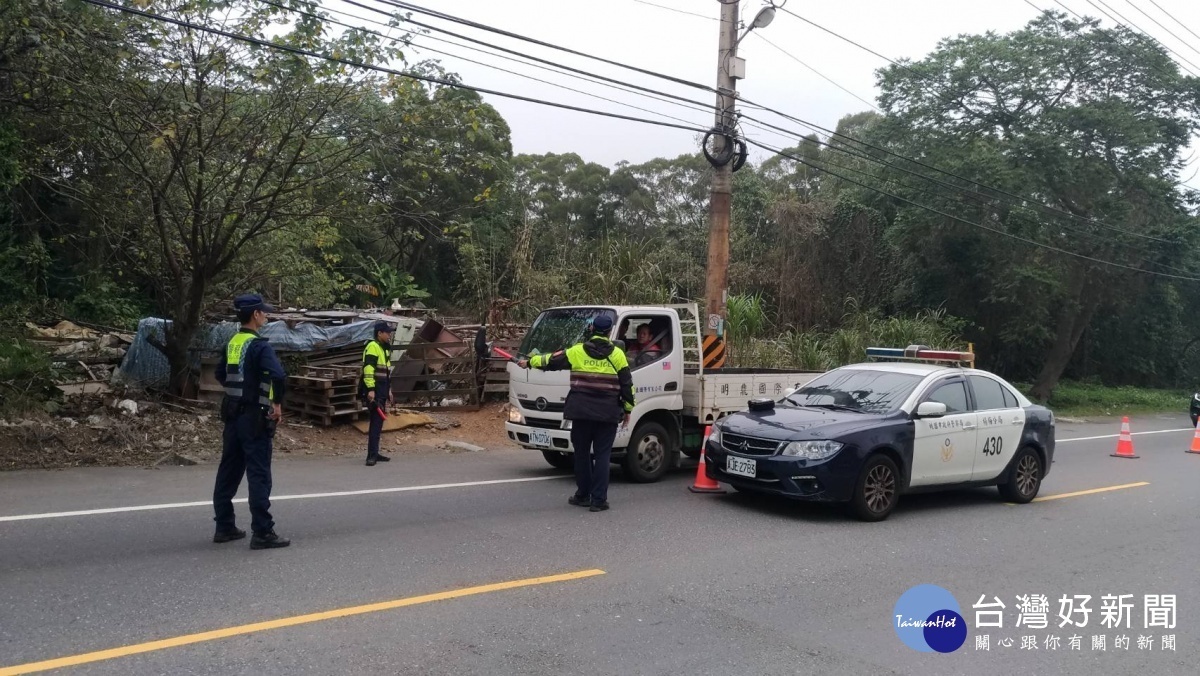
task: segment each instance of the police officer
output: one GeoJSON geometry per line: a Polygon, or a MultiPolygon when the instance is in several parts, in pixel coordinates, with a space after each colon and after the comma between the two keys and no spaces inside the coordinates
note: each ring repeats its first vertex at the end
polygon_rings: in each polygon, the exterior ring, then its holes
{"type": "Polygon", "coordinates": [[[280,419],[286,375],[272,347],[258,332],[268,322],[266,314],[275,310],[258,295],[249,294],[236,297],[234,305],[241,327],[227,345],[225,359],[218,365],[216,376],[225,389],[220,412],[224,426],[222,457],[217,472],[213,498],[216,526],[213,542],[222,543],[245,538],[246,532],[236,527],[232,499],[237,492],[244,473],[247,479],[253,535],[250,544],[251,550],[287,547],[291,541],[276,534],[269,510],[272,483],[271,468],[272,443],[276,425],[280,419]]]}
{"type": "Polygon", "coordinates": [[[380,453],[380,440],[384,421],[380,408],[393,403],[390,381],[391,365],[390,358],[393,327],[388,322],[378,321],[374,328],[374,339],[367,344],[364,350],[360,394],[366,400],[370,417],[366,466],[373,466],[378,462],[388,462],[390,458],[380,453]]]}
{"type": "Polygon", "coordinates": [[[567,369],[571,370],[570,389],[564,407],[564,419],[571,421],[571,441],[574,451],[577,492],[567,500],[572,505],[589,507],[592,513],[609,509],[607,498],[612,446],[618,430],[618,424],[627,425],[635,402],[631,374],[625,354],[608,339],[613,320],[607,315],[601,315],[592,320],[590,337],[566,350],[547,355],[537,355],[519,362],[520,367],[550,371],[567,369]]]}

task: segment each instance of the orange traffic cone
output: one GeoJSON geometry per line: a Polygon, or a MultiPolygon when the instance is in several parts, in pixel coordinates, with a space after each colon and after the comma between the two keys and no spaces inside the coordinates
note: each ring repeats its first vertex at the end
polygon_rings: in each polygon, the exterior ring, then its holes
{"type": "Polygon", "coordinates": [[[1129,421],[1127,416],[1123,418],[1121,430],[1116,452],[1111,457],[1129,458],[1131,459],[1141,457],[1134,453],[1134,450],[1129,421]]]}
{"type": "Polygon", "coordinates": [[[707,443],[711,432],[711,426],[705,427],[705,433],[700,454],[696,477],[693,485],[689,487],[690,491],[696,493],[725,493],[726,491],[720,488],[720,484],[707,476],[705,459],[707,443]]]}
{"type": "Polygon", "coordinates": [[[1195,434],[1191,443],[1190,449],[1186,451],[1187,453],[1200,454],[1200,422],[1198,422],[1195,434]]]}

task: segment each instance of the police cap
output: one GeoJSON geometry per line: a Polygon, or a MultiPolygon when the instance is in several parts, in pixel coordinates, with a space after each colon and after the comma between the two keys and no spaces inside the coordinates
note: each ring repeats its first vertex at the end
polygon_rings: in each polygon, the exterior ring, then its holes
{"type": "Polygon", "coordinates": [[[394,333],[394,326],[388,322],[380,320],[375,323],[374,328],[374,333],[377,335],[381,333],[394,333]]]}
{"type": "Polygon", "coordinates": [[[592,324],[594,330],[598,333],[602,333],[606,334],[611,330],[613,323],[611,317],[606,314],[601,314],[593,319],[592,324]]]}
{"type": "Polygon", "coordinates": [[[244,294],[236,297],[233,304],[235,311],[239,312],[246,311],[253,311],[274,312],[276,308],[266,303],[260,294],[244,294]]]}

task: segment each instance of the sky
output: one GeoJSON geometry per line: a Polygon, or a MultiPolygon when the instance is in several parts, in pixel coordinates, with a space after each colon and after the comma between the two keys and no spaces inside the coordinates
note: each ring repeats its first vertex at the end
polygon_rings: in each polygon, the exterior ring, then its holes
{"type": "MultiPolygon", "coordinates": [[[[414,4],[587,53],[710,86],[716,85],[719,0],[410,0],[414,4]]],[[[739,44],[738,55],[746,60],[746,78],[738,82],[739,96],[833,129],[841,117],[870,109],[859,97],[873,102],[878,94],[875,71],[887,62],[780,11],[769,26],[753,31],[739,44]],[[851,93],[847,93],[814,72],[813,68],[851,93]],[[785,55],[760,37],[792,54],[785,55]]],[[[935,49],[940,39],[961,34],[1002,33],[1019,29],[1039,13],[1024,0],[841,0],[834,2],[787,0],[786,8],[887,57],[919,59],[935,49]]],[[[612,166],[623,160],[633,163],[695,152],[699,139],[692,132],[594,116],[488,95],[483,96],[510,123],[515,153],[577,153],[585,160],[612,166]]],[[[422,35],[407,56],[410,62],[435,58],[467,84],[621,114],[658,119],[665,117],[495,70],[497,66],[682,119],[669,121],[704,128],[713,126],[713,113],[679,106],[483,54],[422,35]],[[459,56],[434,53],[433,48],[459,56]]],[[[711,105],[714,94],[506,37],[417,15],[416,19],[541,58],[711,105]]],[[[1060,0],[1077,13],[1100,17],[1095,5],[1108,6],[1194,64],[1200,64],[1200,40],[1147,0],[1060,0]],[[1182,42],[1139,12],[1138,7],[1155,18],[1182,42]]],[[[1200,3],[1193,0],[1154,0],[1191,30],[1200,34],[1200,3]]],[[[794,145],[794,138],[747,128],[748,136],[777,148],[794,145]]],[[[322,0],[326,8],[376,20],[384,17],[337,0],[322,0]]],[[[1200,139],[1191,165],[1181,178],[1200,190],[1200,139]]],[[[747,25],[766,0],[741,0],[743,20],[747,25]]],[[[1062,9],[1052,0],[1028,0],[1037,7],[1062,9]]],[[[810,130],[774,117],[773,122],[808,134],[810,130]]],[[[356,19],[334,15],[338,20],[379,29],[356,19]]],[[[378,0],[365,0],[366,4],[384,7],[378,0]]],[[[749,108],[743,110],[766,120],[749,108]]]]}

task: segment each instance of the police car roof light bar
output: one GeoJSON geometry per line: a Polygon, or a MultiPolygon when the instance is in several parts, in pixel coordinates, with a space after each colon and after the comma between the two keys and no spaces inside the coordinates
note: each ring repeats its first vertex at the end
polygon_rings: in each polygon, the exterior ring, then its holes
{"type": "Polygon", "coordinates": [[[871,347],[867,348],[866,353],[869,358],[936,363],[973,364],[975,357],[974,353],[968,352],[934,350],[927,347],[914,345],[907,348],[889,348],[871,347]]]}

